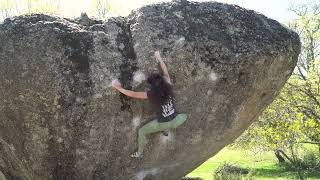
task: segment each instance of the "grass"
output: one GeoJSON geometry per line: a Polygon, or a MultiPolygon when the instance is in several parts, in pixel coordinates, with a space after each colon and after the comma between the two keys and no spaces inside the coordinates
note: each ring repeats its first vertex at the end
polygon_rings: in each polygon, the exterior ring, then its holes
{"type": "MultiPolygon", "coordinates": [[[[284,168],[279,166],[273,153],[274,152],[267,152],[256,154],[254,154],[248,151],[242,150],[236,150],[225,148],[218,153],[218,154],[213,157],[209,159],[204,163],[186,176],[189,177],[199,177],[205,180],[213,180],[213,174],[216,169],[221,165],[226,162],[239,165],[241,167],[250,169],[254,171],[254,176],[252,178],[262,180],[268,179],[277,180],[294,179],[298,179],[297,173],[293,171],[289,171],[284,168]]],[[[309,180],[313,180],[320,179],[320,172],[308,172],[304,175],[309,180]]]]}

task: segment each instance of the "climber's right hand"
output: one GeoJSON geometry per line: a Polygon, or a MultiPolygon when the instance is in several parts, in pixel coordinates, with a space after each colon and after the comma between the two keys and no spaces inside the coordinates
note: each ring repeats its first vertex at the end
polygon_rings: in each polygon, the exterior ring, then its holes
{"type": "Polygon", "coordinates": [[[122,88],[121,83],[120,84],[119,80],[116,79],[112,81],[112,86],[116,89],[118,90],[122,88]]]}

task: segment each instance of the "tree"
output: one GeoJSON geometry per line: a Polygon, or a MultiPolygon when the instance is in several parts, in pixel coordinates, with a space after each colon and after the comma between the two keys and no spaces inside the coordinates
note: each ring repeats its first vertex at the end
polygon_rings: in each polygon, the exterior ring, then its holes
{"type": "Polygon", "coordinates": [[[255,123],[238,139],[234,145],[249,148],[255,147],[264,150],[273,150],[277,159],[281,162],[285,160],[289,161],[298,172],[300,179],[304,179],[300,161],[297,152],[301,145],[305,143],[317,144],[320,152],[320,3],[313,3],[315,4],[293,6],[291,9],[297,15],[297,19],[289,23],[289,27],[296,31],[300,36],[302,43],[302,47],[297,66],[293,74],[283,88],[280,94],[268,107],[259,118],[259,120],[255,123]]]}
{"type": "Polygon", "coordinates": [[[291,9],[299,18],[288,25],[297,32],[298,32],[302,41],[302,52],[299,58],[296,74],[293,75],[292,80],[288,82],[289,87],[287,90],[291,88],[297,94],[291,98],[292,104],[296,111],[305,117],[303,121],[302,127],[304,130],[304,134],[309,138],[304,143],[310,143],[317,144],[320,152],[320,86],[320,16],[320,2],[308,5],[304,4],[295,7],[291,7],[291,9]]]}
{"type": "Polygon", "coordinates": [[[54,14],[59,12],[60,10],[60,0],[26,0],[26,12],[27,14],[36,13],[41,13],[54,14]]]}
{"type": "Polygon", "coordinates": [[[2,20],[6,18],[23,14],[40,13],[52,14],[56,14],[60,13],[60,0],[23,0],[25,1],[17,0],[2,0],[0,3],[0,19],[3,19],[2,20]]]}
{"type": "Polygon", "coordinates": [[[0,3],[0,8],[1,18],[4,19],[12,16],[16,13],[15,10],[16,10],[15,7],[16,2],[13,0],[2,0],[0,3]]]}
{"type": "Polygon", "coordinates": [[[108,16],[108,12],[109,14],[112,7],[109,1],[110,0],[94,0],[94,9],[95,13],[99,19],[106,19],[108,16]]]}

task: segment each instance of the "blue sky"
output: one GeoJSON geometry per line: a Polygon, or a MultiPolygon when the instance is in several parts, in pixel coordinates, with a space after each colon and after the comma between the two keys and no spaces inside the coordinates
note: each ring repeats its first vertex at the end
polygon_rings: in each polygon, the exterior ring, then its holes
{"type": "MultiPolygon", "coordinates": [[[[304,3],[315,1],[316,0],[264,0],[266,1],[260,0],[215,0],[221,2],[232,4],[236,4],[243,7],[254,10],[263,14],[266,16],[284,23],[290,19],[294,18],[294,14],[288,10],[291,4],[304,3]]],[[[87,12],[89,15],[92,14],[93,1],[83,0],[62,0],[61,6],[63,10],[63,14],[66,16],[79,16],[81,12],[87,12]]],[[[122,15],[126,15],[133,9],[138,8],[142,6],[147,2],[148,4],[153,3],[165,1],[170,1],[168,0],[109,0],[114,7],[118,10],[122,12],[122,15]]],[[[209,1],[207,0],[193,0],[196,1],[209,1]]]]}

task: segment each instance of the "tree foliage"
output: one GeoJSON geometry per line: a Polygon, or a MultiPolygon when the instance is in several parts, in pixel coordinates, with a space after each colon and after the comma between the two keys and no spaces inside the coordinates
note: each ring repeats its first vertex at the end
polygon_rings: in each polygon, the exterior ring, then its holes
{"type": "Polygon", "coordinates": [[[112,9],[112,5],[110,1],[111,0],[94,0],[93,3],[93,14],[94,14],[100,19],[105,19],[109,16],[110,16],[111,11],[112,9]]]}
{"type": "Polygon", "coordinates": [[[300,36],[302,47],[298,62],[294,72],[283,88],[279,95],[267,108],[259,118],[257,122],[252,125],[241,137],[236,140],[234,146],[239,147],[252,148],[262,150],[273,150],[280,163],[285,159],[295,166],[301,179],[304,179],[299,168],[299,160],[297,151],[302,145],[306,143],[318,145],[320,152],[320,3],[304,4],[290,8],[299,17],[289,23],[289,27],[296,31],[300,36]]]}
{"type": "Polygon", "coordinates": [[[10,17],[23,14],[39,13],[54,14],[58,14],[60,11],[60,0],[3,0],[1,1],[0,2],[0,19],[4,19],[10,17]]]}
{"type": "Polygon", "coordinates": [[[26,0],[26,8],[25,13],[29,14],[33,13],[37,13],[42,12],[40,13],[54,14],[59,12],[60,10],[60,1],[58,0],[26,0]]]}

